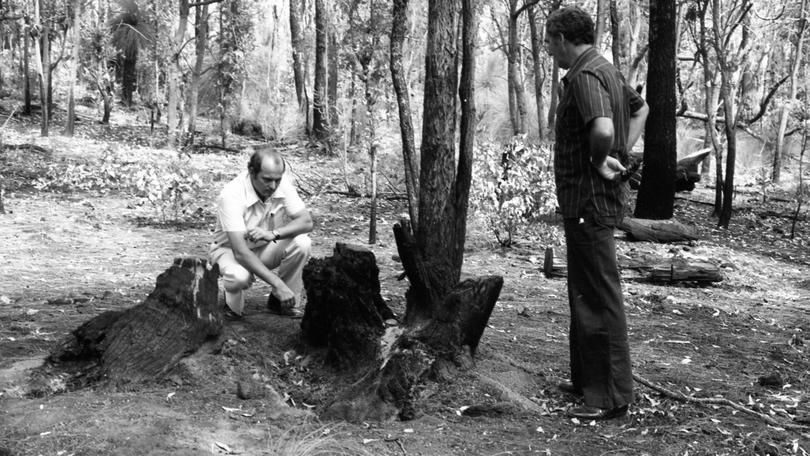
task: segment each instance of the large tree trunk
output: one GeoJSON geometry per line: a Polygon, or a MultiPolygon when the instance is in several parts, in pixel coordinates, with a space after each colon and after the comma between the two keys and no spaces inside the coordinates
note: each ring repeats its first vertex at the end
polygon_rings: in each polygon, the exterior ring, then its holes
{"type": "Polygon", "coordinates": [[[218,336],[221,330],[222,320],[217,307],[218,291],[216,267],[208,268],[205,260],[196,258],[177,258],[171,267],[158,276],[154,291],[140,304],[127,310],[107,311],[88,321],[76,329],[51,352],[48,360],[58,367],[71,370],[74,382],[110,381],[114,383],[127,383],[158,379],[169,372],[181,358],[192,353],[208,338],[218,336]]]}
{"type": "Polygon", "coordinates": [[[602,53],[602,41],[605,34],[606,25],[609,14],[609,0],[597,0],[597,10],[595,24],[595,47],[602,53]]]}
{"type": "Polygon", "coordinates": [[[410,98],[407,81],[402,62],[403,48],[408,22],[407,18],[408,0],[393,0],[392,29],[390,40],[390,66],[394,90],[396,94],[398,107],[403,159],[406,187],[411,223],[414,228],[418,227],[418,202],[417,198],[418,180],[418,164],[416,160],[416,154],[410,104],[410,98]]]}
{"type": "Polygon", "coordinates": [[[324,0],[315,0],[315,34],[316,38],[315,55],[313,115],[313,124],[312,129],[314,136],[318,139],[325,139],[329,133],[327,87],[327,54],[328,22],[326,16],[326,8],[324,0]]]}
{"type": "Polygon", "coordinates": [[[34,2],[35,8],[35,22],[40,28],[37,40],[35,40],[35,47],[37,58],[37,69],[39,77],[39,82],[41,121],[41,136],[47,137],[49,133],[49,111],[48,107],[50,103],[48,95],[51,56],[50,55],[50,30],[49,21],[41,19],[42,4],[43,0],[37,0],[34,2]]]}
{"type": "Polygon", "coordinates": [[[131,53],[122,57],[121,82],[121,99],[127,106],[131,106],[133,101],[133,94],[137,88],[137,61],[139,53],[138,48],[134,47],[131,53]]]}
{"type": "Polygon", "coordinates": [[[625,41],[622,37],[622,27],[621,25],[622,15],[619,9],[618,0],[609,0],[610,24],[611,34],[612,38],[611,43],[611,51],[613,59],[613,64],[623,75],[627,76],[625,69],[626,56],[624,51],[625,49],[625,41]]]}
{"type": "Polygon", "coordinates": [[[650,48],[647,83],[647,90],[650,107],[650,115],[645,128],[654,134],[644,136],[644,172],[635,210],[635,217],[650,219],[667,219],[672,217],[674,208],[675,178],[677,155],[676,115],[677,100],[675,87],[676,79],[676,51],[675,47],[676,13],[675,3],[667,0],[652,0],[650,4],[650,48]]]}

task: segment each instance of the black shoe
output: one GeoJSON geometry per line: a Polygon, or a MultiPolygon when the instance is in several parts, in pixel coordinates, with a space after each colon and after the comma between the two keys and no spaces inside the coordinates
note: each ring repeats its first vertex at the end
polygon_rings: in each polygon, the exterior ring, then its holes
{"type": "Polygon", "coordinates": [[[269,309],[271,313],[292,318],[297,319],[302,318],[304,313],[300,310],[294,307],[289,308],[271,308],[269,309]]]}
{"type": "Polygon", "coordinates": [[[240,320],[244,317],[242,315],[238,314],[231,309],[228,305],[224,305],[221,310],[221,314],[223,318],[223,319],[232,321],[236,320],[240,320]]]}
{"type": "Polygon", "coordinates": [[[623,417],[627,414],[628,406],[627,405],[610,409],[604,409],[586,406],[574,407],[568,409],[566,413],[568,417],[581,419],[584,420],[605,420],[623,417]]]}
{"type": "Polygon", "coordinates": [[[268,308],[271,313],[292,318],[303,318],[303,312],[297,308],[293,307],[286,308],[282,308],[280,301],[275,296],[271,294],[268,299],[267,304],[268,308]]]}
{"type": "Polygon", "coordinates": [[[573,383],[569,381],[562,381],[557,384],[557,388],[561,391],[575,396],[582,396],[583,394],[582,390],[575,387],[573,383]]]}

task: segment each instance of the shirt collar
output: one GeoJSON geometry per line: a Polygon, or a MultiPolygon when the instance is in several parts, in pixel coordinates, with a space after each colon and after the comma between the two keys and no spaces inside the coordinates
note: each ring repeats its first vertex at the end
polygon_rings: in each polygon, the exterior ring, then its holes
{"type": "Polygon", "coordinates": [[[259,202],[264,203],[272,199],[284,198],[284,191],[282,184],[287,180],[286,173],[284,173],[280,182],[274,193],[266,200],[262,201],[256,192],[252,184],[249,171],[244,171],[245,202],[248,207],[253,205],[259,202]]]}
{"type": "Polygon", "coordinates": [[[565,85],[569,83],[571,79],[573,79],[595,55],[599,55],[595,48],[591,46],[580,54],[572,64],[566,74],[562,79],[565,85]]]}

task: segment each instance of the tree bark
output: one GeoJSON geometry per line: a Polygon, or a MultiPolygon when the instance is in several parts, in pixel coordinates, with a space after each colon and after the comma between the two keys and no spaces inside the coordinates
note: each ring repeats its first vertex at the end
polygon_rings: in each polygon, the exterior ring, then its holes
{"type": "Polygon", "coordinates": [[[328,108],[327,85],[327,56],[328,22],[326,16],[325,5],[324,0],[315,0],[315,34],[316,38],[315,55],[313,115],[313,124],[312,129],[314,136],[318,139],[325,139],[329,133],[328,108]]]}
{"type": "Polygon", "coordinates": [[[30,27],[29,20],[25,19],[25,26],[23,32],[23,69],[24,91],[24,103],[23,114],[29,116],[32,110],[30,79],[30,27]]]}
{"type": "Polygon", "coordinates": [[[546,138],[547,118],[545,114],[544,92],[543,87],[545,82],[546,74],[545,68],[543,64],[545,60],[542,55],[543,51],[543,36],[542,27],[538,28],[538,18],[534,7],[528,8],[531,38],[531,45],[533,65],[535,96],[538,126],[538,137],[541,141],[546,138]]]}
{"type": "Polygon", "coordinates": [[[410,97],[406,75],[403,69],[402,56],[408,21],[407,16],[408,0],[394,0],[392,15],[392,28],[390,40],[390,67],[393,86],[397,98],[406,188],[409,208],[409,214],[412,226],[417,230],[418,224],[418,202],[417,198],[418,186],[418,164],[416,160],[416,154],[410,104],[410,97]]]}
{"type": "Polygon", "coordinates": [[[776,148],[774,152],[772,171],[772,181],[775,183],[779,182],[781,178],[782,158],[784,154],[786,129],[792,103],[799,101],[796,99],[799,82],[798,79],[798,73],[801,66],[805,33],[804,33],[807,26],[807,19],[805,13],[807,6],[807,0],[801,0],[799,15],[797,22],[798,29],[796,35],[796,42],[790,64],[790,84],[789,93],[786,102],[784,102],[780,110],[777,134],[776,148]]]}
{"type": "Polygon", "coordinates": [[[650,0],[650,48],[647,83],[648,102],[650,106],[650,114],[645,128],[655,134],[645,135],[644,148],[644,172],[635,210],[635,217],[650,219],[668,219],[672,217],[674,209],[675,179],[677,156],[676,112],[677,104],[676,89],[676,51],[675,47],[676,15],[675,3],[668,0],[650,0]]]}
{"type": "Polygon", "coordinates": [[[205,54],[208,42],[208,4],[195,6],[195,64],[192,73],[187,101],[187,111],[189,142],[193,144],[196,133],[196,123],[198,111],[199,95],[200,82],[203,70],[205,54]]]}
{"type": "Polygon", "coordinates": [[[611,35],[612,36],[611,45],[611,51],[613,59],[613,64],[623,75],[627,76],[625,69],[625,57],[624,53],[625,45],[625,41],[622,36],[621,18],[622,16],[619,10],[618,0],[609,0],[609,11],[611,35]]]}
{"type": "Polygon", "coordinates": [[[217,306],[218,292],[218,269],[208,267],[205,260],[197,258],[177,258],[171,267],[158,276],[155,288],[143,302],[127,310],[107,311],[78,327],[51,352],[48,360],[58,367],[72,370],[74,382],[110,381],[119,384],[159,379],[170,371],[182,357],[194,352],[208,338],[218,336],[223,323],[217,306]]]}
{"type": "Polygon", "coordinates": [[[72,26],[72,53],[70,69],[67,116],[64,134],[70,137],[74,136],[75,124],[75,103],[74,90],[77,78],[79,63],[79,48],[81,44],[80,23],[79,16],[80,18],[81,1],[75,0],[72,5],[73,9],[72,26]]]}
{"type": "Polygon", "coordinates": [[[167,120],[168,130],[167,135],[169,147],[174,147],[176,143],[176,139],[178,123],[178,110],[180,83],[180,78],[182,73],[182,69],[180,65],[180,56],[184,43],[190,9],[189,4],[189,0],[179,0],[178,4],[179,18],[177,28],[173,37],[170,61],[168,72],[168,105],[167,120]]]}
{"type": "Polygon", "coordinates": [[[595,24],[595,45],[598,51],[602,52],[602,41],[605,34],[605,30],[610,11],[609,4],[609,0],[597,0],[597,10],[595,24]]]}
{"type": "Polygon", "coordinates": [[[508,32],[507,75],[510,97],[510,113],[514,135],[526,134],[526,121],[527,113],[524,89],[519,62],[520,44],[518,38],[518,23],[519,17],[517,9],[517,0],[510,0],[510,8],[508,24],[508,32]]]}
{"type": "Polygon", "coordinates": [[[309,109],[308,95],[306,89],[305,48],[303,32],[301,28],[302,14],[301,8],[304,2],[297,0],[289,0],[291,45],[293,62],[293,72],[294,82],[299,109],[306,114],[309,109]]]}
{"type": "Polygon", "coordinates": [[[329,110],[328,114],[330,125],[335,130],[339,125],[339,119],[337,103],[338,95],[338,77],[339,73],[338,69],[339,65],[340,49],[338,44],[336,26],[330,23],[328,37],[329,41],[328,54],[328,102],[329,110]]]}

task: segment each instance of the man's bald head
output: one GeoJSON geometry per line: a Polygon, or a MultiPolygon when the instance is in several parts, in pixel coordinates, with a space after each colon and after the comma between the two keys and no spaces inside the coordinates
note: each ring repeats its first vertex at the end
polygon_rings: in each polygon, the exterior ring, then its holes
{"type": "Polygon", "coordinates": [[[273,169],[280,169],[282,173],[286,170],[286,163],[282,155],[271,146],[262,146],[255,149],[248,162],[248,168],[249,172],[252,176],[256,176],[261,170],[265,160],[269,160],[273,169]]]}

